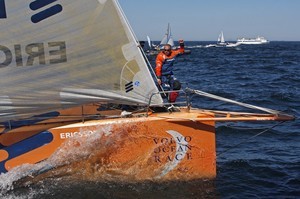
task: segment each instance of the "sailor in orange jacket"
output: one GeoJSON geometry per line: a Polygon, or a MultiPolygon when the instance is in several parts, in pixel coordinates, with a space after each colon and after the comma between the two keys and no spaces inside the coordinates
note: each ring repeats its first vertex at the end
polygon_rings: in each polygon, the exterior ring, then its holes
{"type": "MultiPolygon", "coordinates": [[[[163,50],[157,55],[156,60],[156,66],[155,70],[158,81],[158,84],[161,85],[164,90],[169,91],[176,90],[180,90],[181,87],[179,82],[178,82],[174,76],[173,71],[173,67],[175,60],[175,58],[179,55],[184,53],[184,44],[183,40],[179,40],[179,42],[180,48],[176,50],[171,50],[171,45],[167,44],[165,45],[163,50]],[[174,81],[176,81],[175,83],[174,85],[174,81]]],[[[169,96],[169,102],[175,102],[176,99],[178,95],[178,92],[171,92],[169,96]]]]}

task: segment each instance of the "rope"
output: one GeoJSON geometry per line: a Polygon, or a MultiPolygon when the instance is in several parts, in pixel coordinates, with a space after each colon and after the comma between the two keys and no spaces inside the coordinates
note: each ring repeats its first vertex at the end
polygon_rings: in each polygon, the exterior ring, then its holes
{"type": "MultiPolygon", "coordinates": [[[[140,45],[138,46],[141,52],[148,67],[152,73],[157,83],[158,81],[158,80],[155,72],[145,53],[142,47],[140,45]]],[[[167,97],[167,95],[161,85],[157,84],[159,87],[159,88],[162,92],[165,97],[167,97]]]]}
{"type": "Polygon", "coordinates": [[[234,104],[245,107],[253,109],[261,110],[262,111],[273,114],[278,114],[282,112],[271,109],[261,107],[249,104],[244,103],[229,99],[225,98],[215,95],[198,90],[195,90],[188,88],[186,90],[192,93],[210,98],[211,98],[222,101],[234,104]]]}
{"type": "Polygon", "coordinates": [[[233,146],[222,152],[217,155],[217,157],[219,157],[227,152],[232,149],[235,148],[240,145],[247,142],[252,139],[260,135],[261,135],[266,132],[285,122],[286,121],[282,121],[282,122],[276,124],[269,128],[264,130],[265,131],[262,131],[255,135],[249,138],[248,138],[241,142],[233,146]]]}
{"type": "Polygon", "coordinates": [[[253,128],[244,127],[230,124],[226,125],[226,126],[233,129],[242,130],[259,130],[266,129],[266,127],[264,126],[253,128]]]}

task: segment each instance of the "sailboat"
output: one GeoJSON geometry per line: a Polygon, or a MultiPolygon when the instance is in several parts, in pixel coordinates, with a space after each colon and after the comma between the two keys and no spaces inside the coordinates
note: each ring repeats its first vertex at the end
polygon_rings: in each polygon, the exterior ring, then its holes
{"type": "Polygon", "coordinates": [[[216,44],[209,44],[204,47],[235,47],[240,45],[240,43],[233,43],[225,42],[225,40],[224,35],[222,30],[218,37],[217,42],[216,44]]]}
{"type": "Polygon", "coordinates": [[[223,31],[221,31],[220,35],[219,35],[217,44],[220,45],[225,45],[228,43],[225,43],[225,41],[223,31]]]}
{"type": "Polygon", "coordinates": [[[144,50],[147,56],[148,55],[157,55],[160,51],[159,47],[156,45],[154,45],[152,41],[148,35],[147,34],[147,38],[148,48],[144,49],[144,50]]]}
{"type": "Polygon", "coordinates": [[[149,36],[147,34],[147,40],[149,49],[152,49],[154,47],[151,40],[149,36]]]}
{"type": "Polygon", "coordinates": [[[159,45],[160,48],[164,48],[162,47],[166,44],[172,45],[170,46],[173,48],[175,47],[174,44],[173,36],[172,36],[170,24],[168,22],[167,30],[161,41],[159,45]]]}
{"type": "MultiPolygon", "coordinates": [[[[171,47],[172,49],[176,49],[177,48],[174,43],[174,40],[172,35],[170,23],[168,23],[167,29],[165,34],[162,39],[159,45],[153,47],[155,48],[151,51],[147,53],[150,55],[155,55],[157,54],[163,49],[164,45],[168,44],[172,46],[171,47]]],[[[187,49],[185,49],[184,54],[190,54],[191,52],[191,50],[187,49]]],[[[149,36],[147,36],[147,39],[149,43],[149,39],[151,41],[149,36]]]]}
{"type": "MultiPolygon", "coordinates": [[[[264,114],[244,113],[207,110],[192,108],[188,100],[183,104],[165,104],[162,97],[166,92],[159,91],[151,70],[146,61],[143,51],[139,46],[137,39],[117,0],[89,0],[81,1],[65,0],[48,2],[34,1],[5,1],[7,15],[1,17],[0,24],[1,32],[0,59],[0,173],[18,172],[34,176],[44,175],[56,169],[65,170],[69,175],[77,173],[77,180],[91,179],[102,180],[136,182],[148,180],[168,181],[202,179],[212,179],[216,177],[215,123],[231,121],[271,121],[294,120],[292,116],[273,110],[246,105],[268,113],[264,114]],[[126,116],[121,114],[123,105],[136,108],[126,116]]],[[[216,98],[216,96],[188,88],[181,92],[216,98]]],[[[221,100],[227,99],[217,97],[221,100]]]]}

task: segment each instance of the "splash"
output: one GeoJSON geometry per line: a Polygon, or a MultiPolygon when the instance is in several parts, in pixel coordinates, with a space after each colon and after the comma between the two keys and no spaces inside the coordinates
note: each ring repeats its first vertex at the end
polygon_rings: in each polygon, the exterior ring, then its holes
{"type": "MultiPolygon", "coordinates": [[[[13,169],[6,173],[2,173],[0,176],[0,190],[2,194],[7,192],[13,190],[18,181],[33,178],[41,174],[51,170],[55,170],[55,169],[65,165],[68,165],[86,158],[92,154],[93,150],[98,150],[102,147],[97,143],[104,136],[109,136],[111,133],[111,126],[108,125],[104,127],[99,126],[95,132],[91,135],[82,137],[75,136],[69,139],[65,142],[46,160],[36,164],[24,164],[18,167],[13,168],[13,169]]],[[[85,131],[88,129],[81,129],[81,131],[85,131]]],[[[27,186],[27,182],[23,185],[27,186]]],[[[109,142],[105,143],[109,145],[109,142]]]]}
{"type": "MultiPolygon", "coordinates": [[[[136,144],[136,139],[143,140],[152,140],[151,136],[144,136],[151,133],[143,125],[137,124],[124,124],[115,126],[111,125],[88,127],[83,127],[79,132],[84,132],[91,131],[92,133],[85,136],[74,136],[66,140],[48,159],[36,164],[25,164],[15,168],[4,174],[0,174],[0,193],[4,194],[20,187],[29,187],[46,179],[56,179],[72,181],[84,180],[89,181],[134,181],[138,178],[145,178],[145,170],[141,171],[140,167],[147,168],[148,162],[151,158],[151,153],[144,153],[141,151],[133,151],[129,150],[136,144]],[[140,153],[131,155],[135,158],[127,158],[133,153],[140,153]],[[144,133],[140,135],[141,127],[144,133]]],[[[154,168],[148,167],[149,172],[154,168]]],[[[147,143],[142,141],[141,143],[147,143]]]]}

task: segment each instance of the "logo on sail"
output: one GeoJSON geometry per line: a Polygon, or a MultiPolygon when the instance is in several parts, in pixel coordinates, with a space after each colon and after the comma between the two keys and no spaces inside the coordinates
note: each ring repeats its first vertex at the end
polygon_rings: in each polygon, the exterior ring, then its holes
{"type": "Polygon", "coordinates": [[[66,42],[62,41],[58,41],[56,42],[34,43],[29,44],[25,46],[21,46],[21,44],[16,44],[12,47],[0,45],[0,68],[10,66],[10,65],[15,66],[32,66],[38,64],[38,65],[55,64],[67,62],[66,42]]]}
{"type": "Polygon", "coordinates": [[[126,93],[131,92],[129,91],[133,90],[133,82],[132,81],[128,83],[125,85],[125,87],[126,93]]]}
{"type": "Polygon", "coordinates": [[[6,18],[7,17],[6,12],[5,1],[4,0],[0,0],[0,20],[2,18],[6,18]]]}
{"type": "Polygon", "coordinates": [[[32,2],[31,2],[29,6],[31,10],[35,11],[38,10],[39,12],[33,15],[32,14],[31,20],[33,23],[37,23],[48,18],[61,12],[62,10],[62,6],[59,4],[54,5],[45,9],[44,10],[43,8],[48,5],[57,1],[58,0],[36,0],[32,2]],[[41,10],[42,8],[43,10],[41,10]]]}

